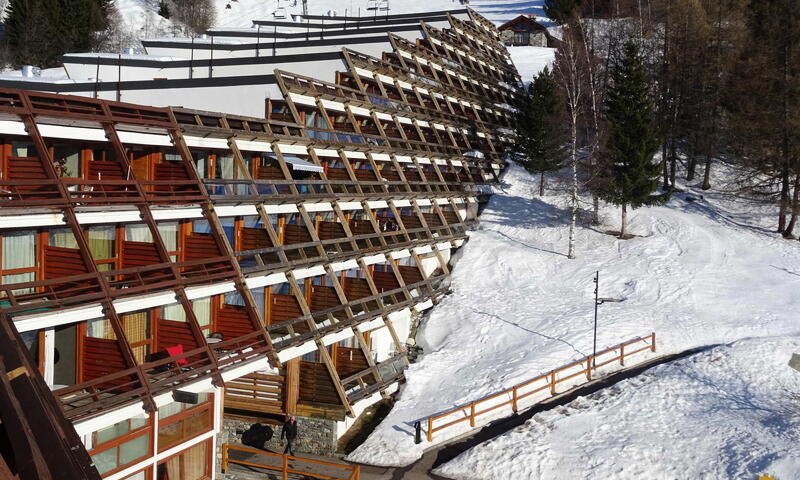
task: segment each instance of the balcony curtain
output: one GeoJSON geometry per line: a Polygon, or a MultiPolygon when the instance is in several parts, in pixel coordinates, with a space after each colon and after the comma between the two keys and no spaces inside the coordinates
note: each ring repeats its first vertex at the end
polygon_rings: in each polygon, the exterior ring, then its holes
{"type": "Polygon", "coordinates": [[[192,304],[194,313],[198,323],[201,328],[207,326],[211,324],[211,297],[206,297],[198,300],[194,300],[192,304]]]}
{"type": "Polygon", "coordinates": [[[174,304],[168,305],[161,307],[161,318],[167,320],[183,322],[186,322],[186,315],[182,305],[179,302],[174,304]]]}
{"type": "Polygon", "coordinates": [[[87,329],[87,336],[91,338],[99,338],[103,339],[116,340],[116,338],[113,329],[109,320],[104,318],[92,320],[87,321],[88,328],[87,329]]]}
{"type": "Polygon", "coordinates": [[[203,478],[207,471],[207,462],[206,458],[207,454],[207,442],[203,442],[187,450],[184,456],[185,474],[184,478],[187,480],[199,480],[203,478]]]}
{"type": "Polygon", "coordinates": [[[78,244],[71,230],[67,228],[53,229],[49,233],[49,245],[56,247],[78,249],[78,244]]]}
{"type": "Polygon", "coordinates": [[[113,258],[115,255],[114,248],[116,233],[115,227],[110,226],[91,227],[88,232],[88,241],[89,247],[94,259],[97,260],[113,258]]]}
{"type": "MultiPolygon", "coordinates": [[[[16,232],[8,232],[2,235],[2,270],[25,268],[32,268],[36,266],[36,234],[32,231],[20,231],[16,232]]],[[[29,272],[1,276],[0,283],[7,284],[30,282],[35,280],[35,272],[29,272]]],[[[15,293],[25,293],[31,290],[17,290],[15,293]]]]}
{"type": "MultiPolygon", "coordinates": [[[[133,344],[151,340],[152,334],[150,323],[150,316],[148,311],[142,311],[121,316],[124,332],[129,344],[133,344]]],[[[150,353],[149,349],[149,345],[142,345],[132,348],[135,358],[138,363],[143,363],[146,356],[150,353]]]]}
{"type": "MultiPolygon", "coordinates": [[[[168,223],[159,223],[157,227],[160,236],[168,252],[174,252],[178,250],[178,222],[170,222],[168,223]]],[[[172,255],[173,261],[175,260],[174,255],[172,255]]]]}
{"type": "Polygon", "coordinates": [[[217,166],[216,177],[222,179],[231,179],[235,178],[234,173],[234,160],[232,155],[228,154],[229,155],[218,155],[216,164],[217,166]]]}
{"type": "Polygon", "coordinates": [[[153,243],[153,238],[148,226],[144,224],[138,224],[134,225],[127,225],[125,228],[125,241],[153,243]]]}

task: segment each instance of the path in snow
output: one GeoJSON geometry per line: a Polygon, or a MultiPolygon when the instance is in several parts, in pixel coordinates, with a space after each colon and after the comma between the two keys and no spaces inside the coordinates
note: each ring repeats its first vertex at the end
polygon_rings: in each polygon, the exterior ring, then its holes
{"type": "MultiPolygon", "coordinates": [[[[347,457],[354,461],[384,465],[405,465],[417,460],[426,444],[413,445],[413,423],[428,416],[506,388],[592,351],[593,271],[601,270],[600,296],[624,298],[623,302],[600,306],[598,346],[606,346],[655,331],[659,338],[659,352],[666,353],[746,338],[797,333],[800,278],[800,242],[788,242],[759,227],[739,226],[747,217],[745,204],[727,202],[706,192],[706,201],[690,202],[676,196],[667,206],[635,210],[631,219],[631,231],[642,236],[623,242],[594,228],[580,228],[577,234],[578,260],[565,258],[568,230],[566,196],[535,197],[536,181],[514,164],[506,174],[504,190],[494,196],[481,217],[481,228],[472,234],[453,272],[452,293],[436,306],[422,326],[418,339],[426,354],[406,371],[407,381],[392,412],[361,447],[347,457]]],[[[603,209],[609,228],[618,228],[618,209],[603,209]]],[[[749,220],[758,223],[755,207],[749,220]]]]}

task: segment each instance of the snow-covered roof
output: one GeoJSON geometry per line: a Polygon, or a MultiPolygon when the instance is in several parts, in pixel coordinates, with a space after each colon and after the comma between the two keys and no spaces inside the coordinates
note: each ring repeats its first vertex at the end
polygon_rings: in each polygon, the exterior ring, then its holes
{"type": "Polygon", "coordinates": [[[185,60],[185,58],[143,54],[127,54],[105,53],[88,52],[86,53],[69,53],[62,56],[62,60],[68,60],[72,58],[97,58],[110,59],[133,60],[144,60],[162,62],[176,61],[185,60]]]}

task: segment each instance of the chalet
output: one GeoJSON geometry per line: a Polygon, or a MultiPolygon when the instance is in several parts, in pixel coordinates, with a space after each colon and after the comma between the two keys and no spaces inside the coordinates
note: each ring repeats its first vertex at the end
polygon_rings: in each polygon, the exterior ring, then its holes
{"type": "Polygon", "coordinates": [[[504,45],[509,46],[534,46],[556,48],[557,41],[548,31],[546,27],[537,22],[534,15],[521,15],[500,26],[498,29],[500,33],[500,38],[504,45]]]}
{"type": "MultiPolygon", "coordinates": [[[[387,22],[413,23],[419,38],[384,30],[381,54],[360,53],[352,24],[340,26],[350,39],[333,41],[338,51],[309,55],[300,73],[276,68],[275,59],[248,53],[263,48],[259,40],[216,45],[199,77],[200,62],[178,62],[166,80],[151,75],[163,59],[118,57],[95,84],[11,77],[0,82],[0,479],[202,480],[214,477],[223,445],[236,442],[234,433],[240,425],[280,423],[290,413],[303,425],[296,449],[327,454],[365,408],[397,390],[408,362],[405,349],[413,318],[431,307],[446,293],[451,259],[476,223],[479,205],[505,169],[504,157],[512,139],[512,104],[519,78],[494,26],[471,10],[434,16],[438,26],[406,18],[338,19],[358,22],[370,45],[387,22]],[[192,97],[197,103],[180,107],[126,103],[117,99],[143,98],[161,87],[178,102],[192,97]],[[132,73],[146,71],[137,81],[107,81],[112,71],[132,73]],[[338,64],[328,79],[313,76],[316,61],[320,72],[338,64]],[[213,107],[224,102],[237,111],[222,113],[213,107]],[[255,104],[262,115],[241,114],[255,104]],[[253,75],[233,76],[235,66],[253,75]]],[[[88,62],[101,71],[115,59],[96,55],[88,62]]],[[[184,41],[150,48],[184,49],[184,41]]],[[[336,27],[328,25],[323,34],[336,36],[336,27]]]]}

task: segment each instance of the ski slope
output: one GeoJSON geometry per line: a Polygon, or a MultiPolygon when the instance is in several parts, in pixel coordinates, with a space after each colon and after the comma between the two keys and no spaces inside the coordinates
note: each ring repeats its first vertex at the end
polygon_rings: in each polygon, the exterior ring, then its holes
{"type": "Polygon", "coordinates": [[[800,471],[800,416],[797,409],[800,396],[800,374],[787,366],[786,361],[793,352],[800,351],[800,336],[744,339],[670,364],[661,365],[643,374],[554,410],[538,414],[521,426],[502,436],[478,446],[433,471],[439,475],[460,480],[643,478],[655,480],[684,479],[755,479],[766,473],[782,480],[795,479],[800,471]]]}
{"type": "MultiPolygon", "coordinates": [[[[543,198],[534,195],[538,183],[519,166],[510,166],[503,188],[491,199],[453,271],[452,293],[433,309],[416,338],[426,353],[406,371],[407,380],[392,411],[362,446],[347,457],[351,460],[380,465],[407,465],[418,459],[427,443],[413,444],[413,422],[514,385],[592,352],[593,280],[595,271],[600,270],[600,296],[624,300],[602,305],[599,312],[598,347],[609,346],[653,331],[658,333],[658,352],[667,353],[743,339],[798,334],[800,330],[797,314],[800,303],[800,243],[783,240],[764,226],[774,221],[775,206],[758,205],[717,192],[704,192],[705,199],[691,202],[679,193],[666,206],[636,209],[631,216],[630,231],[640,236],[624,242],[604,233],[604,229],[618,228],[619,210],[609,207],[602,209],[604,228],[580,227],[577,233],[578,259],[567,260],[568,221],[567,194],[557,192],[543,198]]],[[[785,365],[788,357],[777,360],[785,365]]]]}

